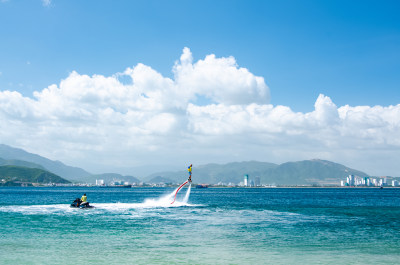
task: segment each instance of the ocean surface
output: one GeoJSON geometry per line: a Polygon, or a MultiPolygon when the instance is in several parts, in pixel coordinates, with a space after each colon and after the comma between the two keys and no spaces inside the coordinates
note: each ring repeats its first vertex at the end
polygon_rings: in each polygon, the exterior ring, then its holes
{"type": "Polygon", "coordinates": [[[179,192],[175,203],[171,204],[174,188],[90,188],[62,187],[45,188],[1,187],[0,192],[0,264],[400,264],[400,189],[354,188],[226,188],[190,189],[184,188],[179,192]],[[82,210],[68,207],[76,197],[81,197],[83,193],[87,193],[88,201],[97,208],[82,210]]]}

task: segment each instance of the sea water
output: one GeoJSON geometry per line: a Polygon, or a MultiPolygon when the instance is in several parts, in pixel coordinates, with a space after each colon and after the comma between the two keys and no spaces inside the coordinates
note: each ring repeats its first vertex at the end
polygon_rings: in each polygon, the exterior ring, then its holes
{"type": "Polygon", "coordinates": [[[400,264],[400,189],[355,188],[233,188],[183,189],[178,194],[177,201],[171,205],[174,188],[63,188],[59,187],[47,188],[12,188],[2,187],[0,191],[0,264],[7,264],[400,264]],[[70,202],[84,193],[96,208],[84,210],[69,207],[70,202]]]}

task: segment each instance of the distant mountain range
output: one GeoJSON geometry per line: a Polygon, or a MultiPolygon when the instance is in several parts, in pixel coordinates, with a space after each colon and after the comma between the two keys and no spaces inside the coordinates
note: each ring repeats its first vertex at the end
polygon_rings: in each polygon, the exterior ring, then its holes
{"type": "Polygon", "coordinates": [[[0,166],[0,186],[19,186],[23,183],[27,184],[36,183],[42,183],[40,184],[49,183],[70,183],[69,181],[62,178],[52,173],[42,169],[25,167],[19,166],[7,165],[5,166],[0,166]]]}
{"type": "MultiPolygon", "coordinates": [[[[0,157],[8,162],[15,160],[33,163],[29,166],[27,163],[25,166],[30,167],[37,167],[37,165],[55,174],[72,181],[78,181],[83,178],[93,175],[81,168],[68,166],[59,161],[54,161],[43,157],[36,154],[29,153],[21,149],[15,148],[2,144],[0,144],[0,157]]],[[[16,163],[21,163],[20,161],[16,163]]]]}
{"type": "MultiPolygon", "coordinates": [[[[253,161],[228,163],[223,165],[217,164],[208,164],[193,167],[193,178],[194,183],[201,183],[216,184],[220,182],[228,184],[233,183],[237,184],[243,180],[245,174],[249,174],[249,180],[260,179],[261,184],[292,185],[310,185],[317,184],[322,185],[339,184],[340,180],[344,180],[350,174],[368,178],[368,174],[358,170],[352,169],[340,164],[324,160],[315,159],[295,162],[289,162],[278,165],[273,163],[253,161]]],[[[125,176],[114,173],[109,173],[94,175],[80,168],[68,166],[59,161],[53,161],[35,154],[29,153],[23,150],[0,144],[0,166],[11,165],[40,169],[49,171],[61,177],[73,182],[79,182],[94,183],[96,179],[102,179],[107,183],[114,180],[118,180],[127,181],[131,183],[137,183],[142,181],[134,176],[125,176]]],[[[186,169],[181,171],[176,171],[160,172],[152,174],[143,179],[144,182],[151,183],[181,183],[189,177],[186,169]]]]}
{"type": "Polygon", "coordinates": [[[54,161],[38,155],[27,152],[21,149],[15,148],[2,144],[0,144],[0,166],[8,165],[12,165],[32,168],[36,168],[49,171],[61,177],[73,182],[95,183],[96,179],[103,179],[106,184],[114,180],[125,181],[132,183],[138,183],[142,181],[132,176],[125,176],[114,173],[108,173],[96,175],[90,173],[80,168],[66,165],[59,161],[54,161]]]}
{"type": "Polygon", "coordinates": [[[38,164],[33,163],[25,161],[13,159],[9,160],[7,160],[0,158],[0,166],[12,165],[17,166],[32,168],[36,168],[45,170],[46,169],[42,166],[38,164]]]}
{"type": "MultiPolygon", "coordinates": [[[[165,177],[163,177],[158,175],[156,176],[148,177],[146,182],[149,183],[176,183],[179,181],[177,180],[173,180],[169,178],[165,177]]],[[[182,182],[182,179],[181,180],[182,182]]]]}
{"type": "Polygon", "coordinates": [[[114,181],[122,181],[131,183],[138,183],[143,182],[137,178],[133,176],[125,176],[120,174],[114,173],[103,173],[105,174],[101,174],[93,175],[87,178],[89,181],[87,181],[91,183],[96,181],[96,179],[103,179],[106,184],[111,182],[114,181]]]}
{"type": "MultiPolygon", "coordinates": [[[[279,165],[271,163],[254,161],[229,163],[224,165],[212,164],[202,165],[204,166],[193,167],[193,173],[192,180],[196,183],[209,183],[213,184],[221,182],[227,184],[231,182],[236,184],[243,181],[245,174],[249,175],[249,179],[254,181],[257,176],[262,184],[291,185],[311,185],[315,184],[322,185],[337,185],[349,175],[351,174],[363,177],[368,177],[368,174],[354,169],[349,168],[343,165],[328,161],[315,159],[296,162],[289,162],[279,165]]],[[[153,174],[146,178],[150,180],[156,177],[165,179],[171,182],[181,182],[188,178],[188,174],[186,171],[180,171],[176,172],[165,172],[153,174]]]]}

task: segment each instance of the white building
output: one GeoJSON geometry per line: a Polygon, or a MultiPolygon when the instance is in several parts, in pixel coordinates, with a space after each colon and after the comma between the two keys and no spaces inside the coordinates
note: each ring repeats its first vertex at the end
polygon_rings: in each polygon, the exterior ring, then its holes
{"type": "Polygon", "coordinates": [[[96,184],[97,186],[101,186],[104,185],[104,180],[102,179],[98,179],[100,180],[96,179],[96,184]]]}
{"type": "Polygon", "coordinates": [[[379,182],[379,186],[384,186],[385,182],[384,184],[384,179],[380,179],[379,182]]]}
{"type": "Polygon", "coordinates": [[[368,177],[366,180],[366,186],[371,186],[371,181],[368,177]]]}
{"type": "Polygon", "coordinates": [[[355,179],[354,175],[349,175],[347,179],[347,182],[349,186],[355,186],[355,179]]]}
{"type": "Polygon", "coordinates": [[[387,186],[387,178],[385,178],[387,177],[383,178],[383,186],[387,186]]]}
{"type": "Polygon", "coordinates": [[[373,186],[378,186],[378,182],[376,178],[373,178],[372,181],[373,186]]]}

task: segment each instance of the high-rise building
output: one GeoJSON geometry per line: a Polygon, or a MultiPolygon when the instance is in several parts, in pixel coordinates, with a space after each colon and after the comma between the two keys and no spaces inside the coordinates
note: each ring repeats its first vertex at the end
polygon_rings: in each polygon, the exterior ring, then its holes
{"type": "Polygon", "coordinates": [[[355,186],[355,179],[354,175],[349,175],[348,180],[349,187],[350,186],[355,186]]]}
{"type": "Polygon", "coordinates": [[[250,185],[248,186],[253,187],[255,186],[255,184],[254,180],[250,180],[250,185]]]}
{"type": "Polygon", "coordinates": [[[104,185],[104,180],[102,179],[96,179],[96,185],[98,186],[100,186],[104,185]]]}
{"type": "Polygon", "coordinates": [[[372,178],[372,181],[371,179],[372,186],[377,186],[377,182],[376,178],[372,178]]]}
{"type": "Polygon", "coordinates": [[[249,178],[248,174],[245,174],[244,177],[244,186],[248,186],[249,184],[249,180],[248,182],[249,178]]]}
{"type": "Polygon", "coordinates": [[[388,178],[384,177],[382,182],[383,186],[387,186],[387,179],[388,178]]]}
{"type": "Polygon", "coordinates": [[[365,185],[367,186],[371,186],[371,183],[370,178],[366,178],[365,177],[366,181],[365,185]]]}
{"type": "Polygon", "coordinates": [[[384,180],[383,179],[379,179],[379,186],[383,186],[384,184],[384,180]]]}
{"type": "Polygon", "coordinates": [[[256,176],[258,177],[255,177],[255,185],[257,186],[261,186],[260,177],[256,176]]]}

